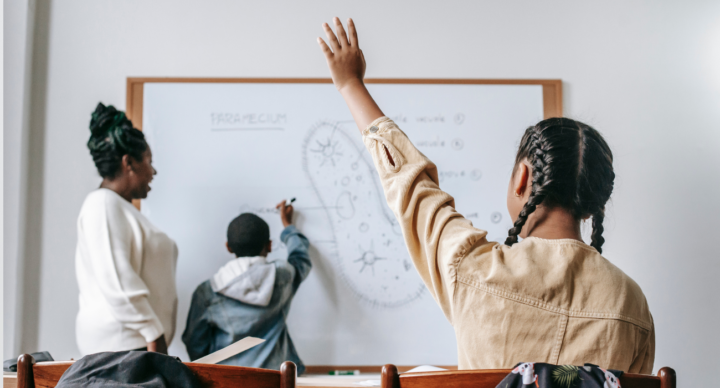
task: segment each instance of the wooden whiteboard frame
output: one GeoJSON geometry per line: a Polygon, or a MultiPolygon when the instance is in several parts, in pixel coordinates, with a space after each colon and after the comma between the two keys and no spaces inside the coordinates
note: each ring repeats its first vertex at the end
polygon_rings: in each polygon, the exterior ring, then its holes
{"type": "MultiPolygon", "coordinates": [[[[144,83],[277,83],[300,84],[328,84],[333,82],[330,78],[203,78],[127,77],[126,114],[136,128],[142,130],[144,87],[144,83]]],[[[542,85],[544,118],[561,117],[563,113],[562,102],[562,81],[558,79],[529,79],[525,80],[499,79],[364,79],[365,84],[424,84],[489,85],[542,85]]]]}

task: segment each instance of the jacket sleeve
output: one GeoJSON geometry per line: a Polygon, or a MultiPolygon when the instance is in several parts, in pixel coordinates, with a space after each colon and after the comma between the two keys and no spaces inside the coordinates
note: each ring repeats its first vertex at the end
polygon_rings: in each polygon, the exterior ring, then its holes
{"type": "Polygon", "coordinates": [[[137,271],[142,267],[143,253],[142,233],[137,225],[134,226],[118,200],[107,195],[95,197],[92,208],[79,219],[78,226],[82,246],[85,251],[83,264],[91,269],[90,273],[97,278],[97,284],[103,296],[110,306],[113,317],[131,330],[137,330],[147,342],[152,342],[164,333],[164,329],[148,300],[149,290],[137,271]]]}
{"type": "Polygon", "coordinates": [[[307,238],[299,232],[294,225],[287,226],[281,234],[281,239],[287,247],[288,253],[288,261],[296,270],[295,278],[293,280],[293,291],[297,290],[300,284],[308,275],[312,267],[308,252],[309,246],[309,242],[307,238]]]}
{"type": "Polygon", "coordinates": [[[191,304],[187,319],[186,326],[182,336],[182,340],[185,345],[191,360],[195,360],[210,354],[213,338],[211,321],[208,316],[207,306],[209,301],[202,289],[203,283],[194,291],[191,304]]]}
{"type": "Polygon", "coordinates": [[[643,341],[638,345],[638,349],[636,349],[636,358],[629,369],[633,373],[648,374],[652,374],[655,356],[655,335],[654,322],[648,333],[644,336],[642,336],[643,341]]]}
{"type": "Polygon", "coordinates": [[[382,185],[387,203],[400,224],[408,251],[422,279],[450,322],[452,322],[452,304],[456,282],[457,268],[462,258],[475,246],[487,243],[486,236],[487,232],[474,228],[471,223],[455,210],[453,197],[440,189],[438,182],[438,174],[436,166],[416,148],[394,122],[386,117],[380,117],[363,131],[363,141],[371,155],[382,185]]]}

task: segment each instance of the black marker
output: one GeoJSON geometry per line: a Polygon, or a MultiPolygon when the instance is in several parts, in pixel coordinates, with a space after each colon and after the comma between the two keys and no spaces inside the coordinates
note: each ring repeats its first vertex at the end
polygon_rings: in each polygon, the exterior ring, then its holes
{"type": "Polygon", "coordinates": [[[296,199],[294,196],[288,203],[288,205],[293,203],[296,199]]]}

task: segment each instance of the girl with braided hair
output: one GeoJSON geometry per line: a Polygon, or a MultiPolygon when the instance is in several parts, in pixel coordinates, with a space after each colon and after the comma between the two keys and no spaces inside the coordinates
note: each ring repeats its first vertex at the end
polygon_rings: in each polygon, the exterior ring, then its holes
{"type": "Polygon", "coordinates": [[[99,174],[103,178],[100,188],[87,195],[77,221],[78,239],[76,254],[76,274],[80,293],[79,297],[80,307],[76,322],[76,334],[79,348],[83,355],[105,351],[146,350],[167,353],[167,345],[172,338],[175,330],[177,300],[175,281],[175,271],[178,252],[175,242],[149,222],[132,204],[132,200],[146,198],[156,171],[152,166],[152,153],[141,131],[134,128],[123,112],[100,103],[92,114],[90,125],[91,136],[87,144],[99,174]]]}
{"type": "Polygon", "coordinates": [[[440,189],[436,166],[416,148],[394,122],[384,115],[363,84],[365,63],[353,21],[348,19],[348,34],[339,20],[334,18],[336,35],[327,24],[322,24],[330,45],[317,38],[326,59],[335,85],[347,103],[376,166],[388,204],[398,219],[410,255],[421,277],[456,332],[460,369],[484,369],[511,368],[522,361],[580,365],[591,363],[608,368],[636,373],[650,373],[653,367],[655,346],[654,324],[643,292],[633,280],[602,256],[604,210],[613,188],[614,176],[611,151],[601,135],[588,125],[566,118],[546,119],[527,129],[522,139],[508,188],[507,205],[514,224],[504,245],[486,240],[487,232],[477,228],[454,209],[454,198],[440,189]],[[581,221],[592,217],[593,232],[590,245],[584,244],[580,231],[581,221]]]}

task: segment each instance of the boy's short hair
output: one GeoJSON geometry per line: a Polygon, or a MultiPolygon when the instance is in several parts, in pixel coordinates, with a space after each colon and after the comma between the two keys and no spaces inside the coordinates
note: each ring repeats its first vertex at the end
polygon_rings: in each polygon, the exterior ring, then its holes
{"type": "Polygon", "coordinates": [[[263,219],[252,213],[243,213],[230,222],[227,232],[227,241],[230,248],[237,257],[259,256],[269,241],[270,235],[268,224],[263,219]]]}

